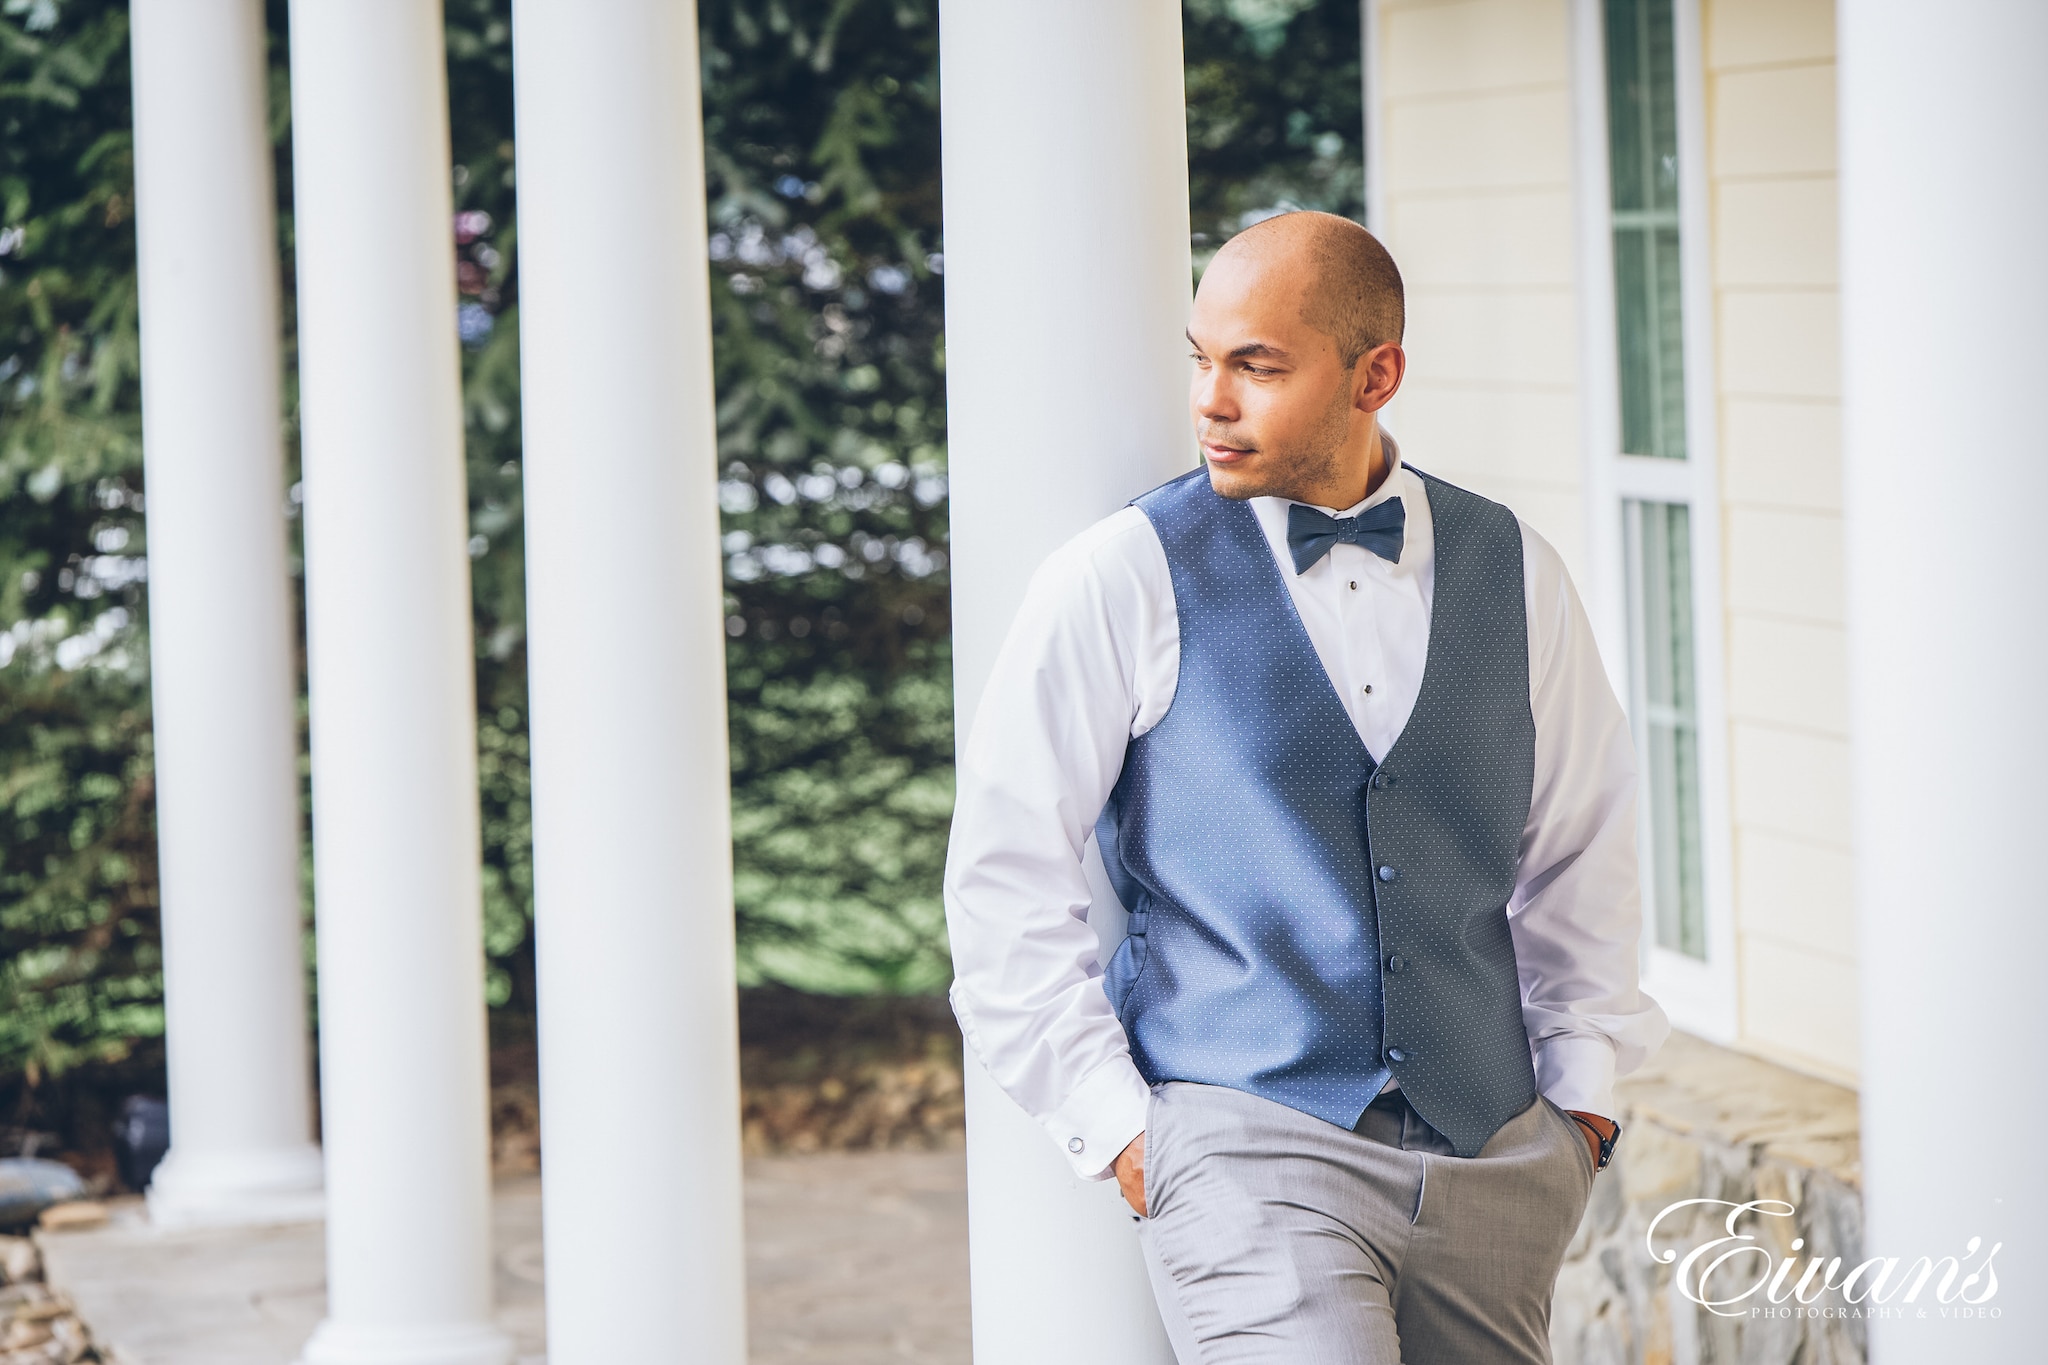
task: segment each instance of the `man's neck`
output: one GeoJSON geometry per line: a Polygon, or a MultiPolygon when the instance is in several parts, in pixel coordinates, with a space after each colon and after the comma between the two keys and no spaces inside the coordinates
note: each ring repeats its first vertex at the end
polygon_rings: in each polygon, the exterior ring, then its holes
{"type": "Polygon", "coordinates": [[[1367,481],[1365,489],[1359,500],[1372,496],[1386,480],[1391,471],[1391,461],[1387,453],[1385,440],[1375,420],[1371,427],[1368,440],[1367,471],[1367,481]]]}
{"type": "MultiPolygon", "coordinates": [[[[1369,433],[1365,451],[1365,476],[1362,488],[1354,476],[1334,478],[1327,483],[1292,495],[1292,500],[1339,511],[1354,506],[1372,496],[1385,482],[1391,471],[1392,459],[1388,452],[1388,447],[1375,421],[1369,433]]],[[[1357,468],[1357,459],[1342,462],[1353,469],[1357,468]]]]}

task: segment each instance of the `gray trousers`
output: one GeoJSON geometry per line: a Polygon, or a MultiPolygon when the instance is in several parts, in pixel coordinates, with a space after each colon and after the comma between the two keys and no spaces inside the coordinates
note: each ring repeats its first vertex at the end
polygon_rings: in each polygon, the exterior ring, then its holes
{"type": "Polygon", "coordinates": [[[1139,1220],[1139,1236],[1179,1365],[1549,1365],[1549,1309],[1558,1271],[1583,1215],[1594,1181],[1593,1159],[1579,1125],[1544,1096],[1505,1124],[1474,1157],[1460,1158],[1397,1089],[1376,1097],[1353,1132],[1243,1090],[1172,1080],[1152,1087],[1146,1128],[1145,1187],[1148,1216],[1139,1220]]]}

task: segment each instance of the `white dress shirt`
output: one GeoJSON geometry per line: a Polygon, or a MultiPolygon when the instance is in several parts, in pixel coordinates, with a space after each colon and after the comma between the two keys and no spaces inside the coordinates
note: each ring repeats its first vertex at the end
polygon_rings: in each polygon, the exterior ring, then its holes
{"type": "MultiPolygon", "coordinates": [[[[1093,895],[1084,865],[1094,825],[1121,771],[1127,744],[1162,720],[1176,692],[1180,640],[1170,572],[1159,538],[1143,512],[1127,506],[1058,549],[1036,572],[983,694],[961,763],[943,895],[956,971],[949,996],[966,1040],[997,1084],[1046,1127],[1081,1178],[1109,1179],[1115,1157],[1144,1127],[1149,1087],[1131,1057],[1128,1038],[1101,986],[1100,942],[1087,918],[1093,895]]],[[[1522,522],[1536,766],[1515,891],[1507,908],[1539,1090],[1563,1108],[1612,1115],[1614,1078],[1643,1063],[1669,1032],[1663,1012],[1637,985],[1642,919],[1636,843],[1636,774],[1629,727],[1607,679],[1583,608],[1555,549],[1522,522]]],[[[1405,543],[1397,564],[1345,542],[1298,576],[1286,542],[1288,499],[1250,499],[1310,640],[1363,743],[1375,757],[1388,753],[1414,709],[1426,663],[1434,573],[1434,531],[1425,486],[1388,439],[1389,477],[1354,508],[1319,510],[1346,517],[1396,495],[1405,504],[1405,543]]]]}

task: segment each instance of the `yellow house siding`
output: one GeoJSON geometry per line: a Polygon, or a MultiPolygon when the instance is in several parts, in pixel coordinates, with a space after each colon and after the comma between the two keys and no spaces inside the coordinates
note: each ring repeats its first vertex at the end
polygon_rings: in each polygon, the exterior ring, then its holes
{"type": "MultiPolygon", "coordinates": [[[[1833,175],[1835,167],[1834,109],[1835,97],[1832,62],[1758,69],[1716,67],[1710,48],[1710,172],[1714,177],[1833,175]]],[[[1804,5],[1815,0],[1786,0],[1804,5]]]]}
{"type": "MultiPolygon", "coordinates": [[[[1701,17],[1710,61],[1726,69],[1806,62],[1832,65],[1835,54],[1835,16],[1832,4],[1803,0],[1717,0],[1701,17]]],[[[1828,126],[1833,127],[1832,110],[1828,126]]]]}
{"type": "Polygon", "coordinates": [[[1727,536],[1727,601],[1730,612],[1747,619],[1777,619],[1838,626],[1844,617],[1843,529],[1839,515],[1761,504],[1743,507],[1741,516],[1733,521],[1727,536]]]}
{"type": "Polygon", "coordinates": [[[1825,514],[1839,527],[1841,506],[1840,413],[1837,403],[1827,400],[1798,400],[1723,393],[1720,397],[1721,487],[1732,516],[1746,509],[1795,509],[1825,514]]]}
{"type": "Polygon", "coordinates": [[[1740,957],[1746,992],[1743,1048],[1788,1066],[1850,1085],[1856,1083],[1858,1044],[1855,1004],[1858,988],[1853,958],[1811,952],[1796,946],[1750,934],[1743,941],[1740,957]]]}
{"type": "Polygon", "coordinates": [[[1810,1071],[1853,1082],[1857,1064],[1854,938],[1849,896],[1847,686],[1841,549],[1834,26],[1831,0],[1700,0],[1705,56],[1717,400],[1723,499],[1723,569],[1742,1047],[1810,1071]]]}
{"type": "Polygon", "coordinates": [[[1838,230],[1837,202],[1833,178],[1805,175],[1792,178],[1726,180],[1717,187],[1713,232],[1715,278],[1725,288],[1809,287],[1831,289],[1837,285],[1838,230]]]}
{"type": "Polygon", "coordinates": [[[1409,299],[1408,378],[1386,421],[1417,465],[1510,504],[1559,550],[1576,578],[1585,576],[1578,403],[1569,20],[1565,0],[1384,0],[1379,6],[1375,112],[1381,120],[1386,241],[1403,271],[1409,299]]]}
{"type": "Polygon", "coordinates": [[[1380,93],[1389,100],[1463,93],[1484,93],[1537,85],[1562,89],[1570,80],[1567,13],[1562,5],[1521,0],[1381,0],[1380,32],[1383,55],[1396,54],[1396,60],[1385,64],[1380,93]]]}
{"type": "MultiPolygon", "coordinates": [[[[1847,681],[1843,625],[1833,0],[1699,0],[1705,77],[1705,227],[1711,303],[1713,394],[1721,500],[1720,574],[1729,782],[1739,1047],[1824,1076],[1854,1081],[1857,1007],[1849,879],[1847,681]]],[[[1410,294],[1409,377],[1387,421],[1417,464],[1510,503],[1557,546],[1583,587],[1588,581],[1580,408],[1570,9],[1566,0],[1378,0],[1374,74],[1382,222],[1410,294]]]]}

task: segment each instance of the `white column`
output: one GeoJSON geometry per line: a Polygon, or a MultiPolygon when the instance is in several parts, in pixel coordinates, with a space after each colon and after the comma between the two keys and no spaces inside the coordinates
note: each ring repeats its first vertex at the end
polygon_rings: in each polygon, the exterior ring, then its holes
{"type": "MultiPolygon", "coordinates": [[[[1171,0],[945,0],[941,10],[948,384],[956,713],[963,742],[994,657],[1033,569],[1057,545],[1138,494],[1194,467],[1184,332],[1192,293],[1180,6],[1171,0]]],[[[1135,1365],[1171,1361],[1129,1213],[1113,1182],[1079,1182],[1041,1127],[996,1087],[969,1052],[966,1060],[974,1350],[976,1365],[1135,1365]]],[[[1108,952],[1122,936],[1122,911],[1104,889],[1092,918],[1108,952]]]]}
{"type": "Polygon", "coordinates": [[[1990,1],[1844,0],[1839,20],[1846,509],[1862,1028],[1866,1255],[1956,1257],[1975,1269],[1993,1243],[2003,1321],[1950,1322],[1933,1311],[1871,1321],[1873,1359],[1883,1365],[1964,1360],[1989,1364],[2040,1359],[2039,1332],[2029,1321],[2048,1267],[2040,1221],[2048,1180],[2035,1138],[2048,1128],[2039,1039],[2048,1035],[2048,922],[2040,850],[2048,819],[2048,710],[2041,688],[2048,671],[2047,439],[2038,406],[2048,362],[2048,263],[2039,238],[2048,214],[2048,6],[1990,1]]]}
{"type": "Polygon", "coordinates": [[[746,1355],[736,1008],[722,597],[696,13],[688,0],[624,0],[594,8],[556,0],[516,0],[514,26],[519,169],[522,380],[549,1360],[555,1365],[667,1360],[743,1365],[746,1355]],[[659,1153],[621,1178],[621,1141],[659,1153]]]}
{"type": "Polygon", "coordinates": [[[277,258],[268,131],[264,19],[260,0],[139,0],[131,9],[153,700],[172,1149],[154,1175],[148,1205],[159,1224],[264,1221],[318,1216],[321,1156],[311,1139],[310,1053],[301,939],[296,704],[280,440],[277,258]]]}
{"type": "Polygon", "coordinates": [[[502,1365],[511,1342],[492,1323],[487,1113],[471,615],[455,307],[445,64],[439,4],[295,0],[290,13],[323,1110],[329,1201],[327,1244],[328,1315],[304,1351],[308,1365],[502,1365]]]}

